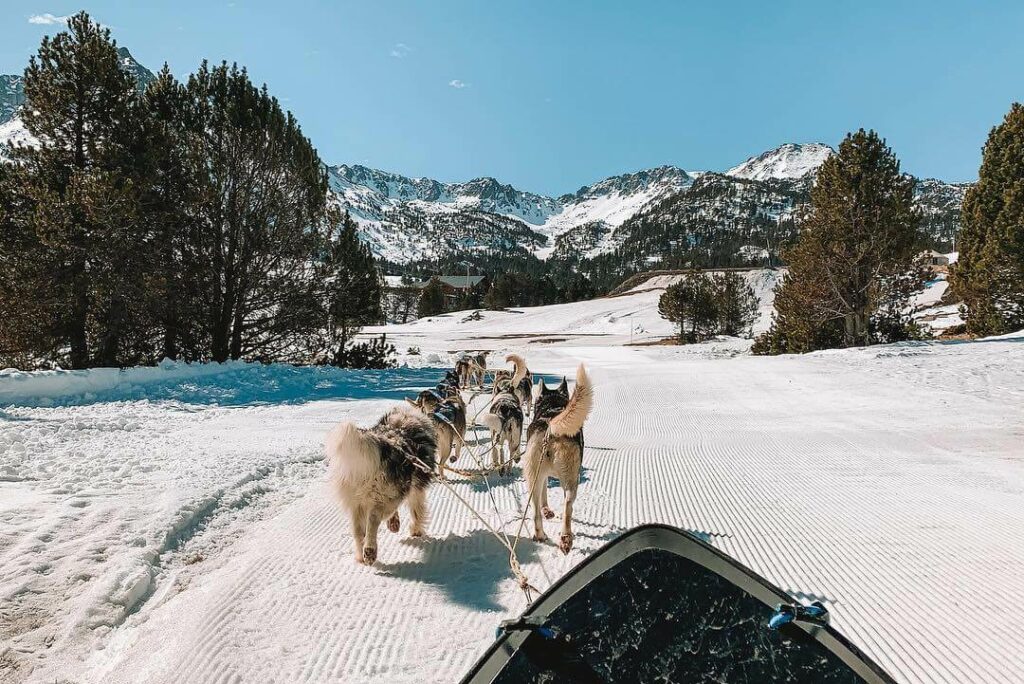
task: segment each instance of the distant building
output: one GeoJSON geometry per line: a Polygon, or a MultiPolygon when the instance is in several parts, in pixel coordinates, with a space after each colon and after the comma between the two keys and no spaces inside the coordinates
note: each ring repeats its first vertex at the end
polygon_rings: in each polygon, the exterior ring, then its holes
{"type": "MultiPolygon", "coordinates": [[[[467,294],[474,292],[483,297],[490,285],[488,278],[483,275],[437,275],[436,278],[440,281],[445,300],[447,310],[454,310],[462,303],[467,294]]],[[[403,286],[401,282],[401,276],[385,275],[385,287],[390,292],[396,294],[412,289],[420,290],[426,287],[429,282],[430,278],[413,282],[407,286],[403,286]]]]}
{"type": "Polygon", "coordinates": [[[924,260],[926,266],[930,269],[933,274],[944,274],[948,272],[950,261],[948,256],[934,250],[927,250],[920,255],[924,260]]]}
{"type": "MultiPolygon", "coordinates": [[[[483,275],[440,275],[435,277],[441,282],[443,291],[447,294],[463,294],[468,291],[479,289],[481,286],[485,287],[487,278],[483,275]]],[[[426,286],[430,279],[417,283],[417,287],[422,288],[426,286]]]]}

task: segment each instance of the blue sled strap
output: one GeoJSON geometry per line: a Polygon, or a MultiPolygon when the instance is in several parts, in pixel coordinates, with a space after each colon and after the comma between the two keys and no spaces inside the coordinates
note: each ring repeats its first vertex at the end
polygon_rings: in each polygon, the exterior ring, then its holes
{"type": "Polygon", "coordinates": [[[773,630],[777,630],[792,622],[798,622],[823,627],[829,625],[830,617],[827,608],[818,600],[809,605],[795,604],[777,604],[775,613],[769,620],[768,627],[773,630]]]}

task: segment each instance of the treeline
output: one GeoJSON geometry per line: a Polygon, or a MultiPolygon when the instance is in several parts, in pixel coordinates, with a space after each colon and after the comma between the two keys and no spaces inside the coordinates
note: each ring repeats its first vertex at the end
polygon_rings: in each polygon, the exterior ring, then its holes
{"type": "MultiPolygon", "coordinates": [[[[467,265],[472,273],[486,276],[488,284],[486,288],[473,290],[449,305],[445,304],[436,287],[422,293],[417,303],[419,316],[435,315],[449,309],[460,310],[479,308],[500,309],[510,307],[535,306],[579,301],[592,298],[604,293],[608,288],[599,289],[591,279],[576,270],[575,265],[553,260],[543,261],[520,247],[505,250],[493,250],[435,260],[422,260],[406,264],[384,265],[390,272],[403,274],[411,279],[427,281],[437,274],[456,275],[467,273],[467,265]]],[[[401,310],[409,310],[408,302],[398,299],[401,310]]]]}
{"type": "Polygon", "coordinates": [[[202,64],[184,83],[177,81],[166,66],[142,92],[122,68],[110,33],[82,12],[69,19],[67,31],[45,38],[24,74],[26,102],[20,114],[35,143],[6,150],[10,163],[0,164],[0,362],[21,367],[84,367],[150,364],[162,358],[221,361],[239,359],[347,364],[351,358],[352,335],[361,325],[379,321],[381,282],[371,253],[357,238],[354,224],[328,205],[325,167],[293,116],[237,66],[202,64]]]}
{"type": "MultiPolygon", "coordinates": [[[[754,342],[755,354],[799,353],[827,348],[859,346],[919,338],[928,334],[914,323],[912,297],[922,289],[928,274],[920,254],[929,241],[921,229],[922,217],[914,205],[914,179],[901,173],[898,159],[875,132],[860,130],[845,137],[836,154],[823,162],[811,191],[809,210],[800,225],[799,238],[783,253],[789,269],[776,290],[775,315],[770,329],[754,342]]],[[[994,128],[985,147],[978,183],[967,192],[963,205],[959,260],[951,269],[951,286],[961,299],[967,331],[974,334],[998,334],[1024,328],[1024,204],[1020,200],[1024,177],[1024,107],[1015,104],[1001,126],[994,128]]]]}

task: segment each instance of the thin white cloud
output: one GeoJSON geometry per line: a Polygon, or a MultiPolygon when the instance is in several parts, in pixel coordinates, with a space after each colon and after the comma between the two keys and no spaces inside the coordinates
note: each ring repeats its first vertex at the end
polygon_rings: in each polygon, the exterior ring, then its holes
{"type": "Polygon", "coordinates": [[[390,50],[390,57],[401,59],[409,55],[408,54],[412,52],[412,48],[403,43],[398,43],[390,50]]]}
{"type": "Polygon", "coordinates": [[[30,15],[27,21],[31,24],[44,25],[66,25],[69,18],[68,16],[56,16],[50,13],[30,15]]]}
{"type": "Polygon", "coordinates": [[[458,89],[462,89],[468,87],[469,84],[458,79],[454,79],[449,81],[448,85],[453,88],[458,89]]]}

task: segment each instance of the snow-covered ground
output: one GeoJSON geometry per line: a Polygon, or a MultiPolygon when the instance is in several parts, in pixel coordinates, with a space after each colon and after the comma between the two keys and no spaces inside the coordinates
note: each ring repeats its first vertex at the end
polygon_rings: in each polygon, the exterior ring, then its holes
{"type": "MultiPolygon", "coordinates": [[[[432,488],[430,539],[414,541],[384,532],[377,567],[355,565],[348,524],[324,489],[321,444],[326,431],[342,418],[368,423],[401,397],[436,381],[440,371],[427,367],[373,373],[231,364],[218,366],[0,375],[0,676],[0,681],[71,682],[271,681],[450,682],[458,679],[492,639],[496,624],[525,606],[500,544],[445,489],[432,488]]],[[[456,314],[387,329],[399,347],[420,346],[419,364],[448,364],[453,350],[477,348],[522,352],[536,371],[562,375],[584,360],[598,386],[576,516],[577,547],[565,557],[554,546],[523,539],[517,549],[529,580],[542,589],[620,532],[641,522],[662,521],[702,533],[717,546],[791,592],[828,603],[836,626],[903,682],[1024,681],[1024,590],[1024,334],[968,343],[912,343],[780,358],[749,357],[743,343],[727,341],[685,347],[625,346],[630,340],[650,341],[672,332],[656,315],[657,289],[641,288],[621,297],[467,318],[456,314]]],[[[525,493],[517,472],[507,479],[455,480],[455,489],[495,524],[514,534],[525,493]]],[[[562,490],[550,494],[557,510],[562,490]]]]}

